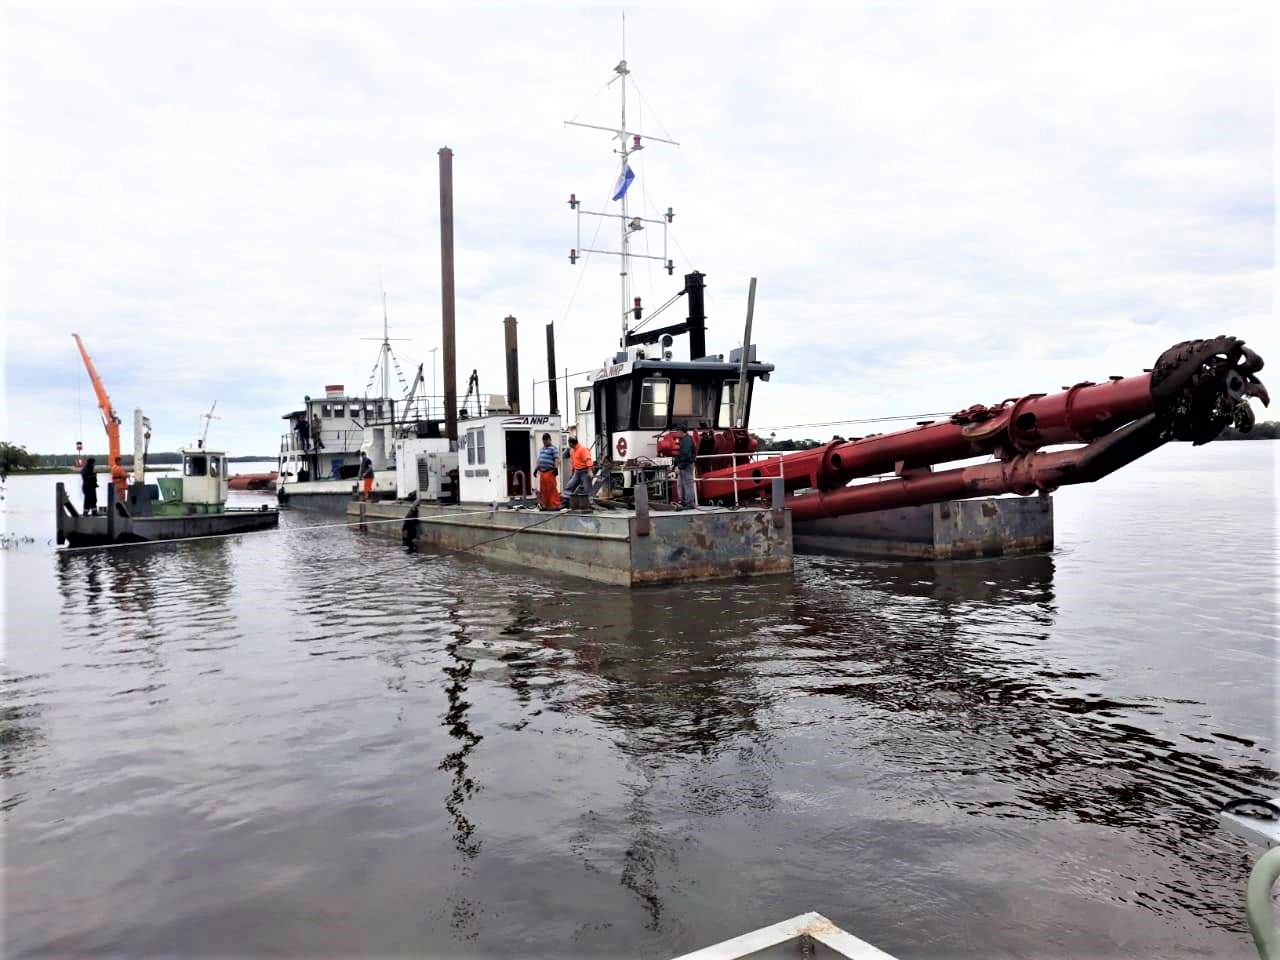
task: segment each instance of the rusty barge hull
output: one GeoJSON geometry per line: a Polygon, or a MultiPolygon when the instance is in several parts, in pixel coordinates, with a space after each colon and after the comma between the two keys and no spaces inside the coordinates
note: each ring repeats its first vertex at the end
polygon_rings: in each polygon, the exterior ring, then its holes
{"type": "Polygon", "coordinates": [[[357,530],[429,549],[461,552],[537,570],[630,587],[791,573],[794,567],[789,512],[762,508],[683,511],[615,510],[590,512],[544,512],[528,509],[491,508],[483,505],[437,505],[425,503],[352,501],[346,514],[357,530]]]}
{"type": "Polygon", "coordinates": [[[245,509],[221,513],[174,517],[117,517],[113,530],[108,517],[100,514],[78,517],[59,526],[61,541],[74,548],[126,543],[138,543],[224,536],[272,528],[278,526],[278,512],[274,510],[251,510],[245,509]]]}
{"type": "Polygon", "coordinates": [[[888,559],[949,561],[1051,552],[1054,546],[1053,498],[1047,494],[1035,497],[1006,497],[951,501],[835,517],[793,521],[795,553],[888,559]]]}
{"type": "Polygon", "coordinates": [[[649,534],[638,534],[634,511],[549,514],[536,511],[429,505],[400,502],[349,502],[348,517],[357,530],[425,548],[456,551],[551,572],[625,586],[687,582],[792,572],[795,554],[887,559],[947,561],[1051,552],[1054,545],[1052,500],[1049,496],[958,501],[817,520],[793,521],[789,511],[782,511],[781,527],[772,510],[749,508],[651,513],[649,534]]]}

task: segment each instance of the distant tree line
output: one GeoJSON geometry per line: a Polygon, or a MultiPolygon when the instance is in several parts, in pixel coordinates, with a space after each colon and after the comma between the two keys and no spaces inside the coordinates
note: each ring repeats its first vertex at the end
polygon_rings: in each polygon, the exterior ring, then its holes
{"type": "Polygon", "coordinates": [[[37,468],[41,465],[39,455],[28,452],[24,446],[12,444],[8,442],[0,441],[0,478],[7,477],[10,473],[37,468]]]}
{"type": "Polygon", "coordinates": [[[1280,439],[1280,421],[1263,421],[1255,424],[1251,431],[1247,433],[1242,433],[1233,426],[1228,426],[1217,439],[1222,440],[1251,440],[1280,439]]]}
{"type": "MultiPolygon", "coordinates": [[[[29,452],[23,445],[0,441],[0,480],[11,474],[27,471],[49,471],[64,468],[68,470],[75,469],[77,456],[73,454],[41,454],[29,452]]],[[[181,455],[175,451],[148,453],[146,462],[152,466],[181,464],[181,455]]],[[[83,458],[94,457],[99,472],[106,472],[108,457],[103,453],[87,453],[83,458]]],[[[274,456],[249,456],[227,457],[228,462],[273,461],[274,456]]],[[[122,466],[130,469],[133,465],[133,454],[123,454],[120,459],[122,466]]]]}
{"type": "Polygon", "coordinates": [[[759,451],[791,451],[811,449],[821,445],[820,441],[809,439],[795,440],[789,439],[779,440],[756,436],[759,451]]]}

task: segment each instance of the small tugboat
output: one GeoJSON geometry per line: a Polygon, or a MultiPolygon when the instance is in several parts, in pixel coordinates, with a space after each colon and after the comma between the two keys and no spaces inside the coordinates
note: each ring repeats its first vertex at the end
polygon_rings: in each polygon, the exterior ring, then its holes
{"type": "Polygon", "coordinates": [[[368,453],[375,468],[374,491],[380,494],[394,489],[394,470],[388,470],[386,433],[394,429],[391,421],[400,413],[393,399],[387,396],[367,397],[348,396],[342,384],[327,385],[323,397],[306,396],[300,408],[282,416],[288,423],[288,432],[281,437],[275,483],[279,504],[289,508],[341,514],[358,484],[362,454],[368,453]]]}
{"type": "Polygon", "coordinates": [[[394,498],[397,484],[394,451],[403,438],[436,438],[442,436],[443,409],[438,399],[426,395],[422,364],[403,398],[392,397],[391,377],[393,368],[404,387],[399,360],[391,348],[384,292],[384,325],[379,354],[364,395],[348,394],[344,384],[326,384],[323,397],[306,396],[301,407],[282,415],[289,428],[281,437],[273,486],[281,507],[342,515],[358,484],[362,457],[368,456],[374,469],[373,496],[379,499],[394,498]],[[369,394],[379,384],[381,394],[369,394]]]}
{"type": "Polygon", "coordinates": [[[154,485],[144,481],[150,422],[139,408],[134,411],[134,455],[132,481],[120,461],[119,417],[78,334],[73,334],[98,400],[108,439],[109,480],[104,507],[85,512],[77,511],[61,482],[56,487],[57,543],[75,547],[220,536],[274,527],[278,525],[278,509],[268,508],[226,508],[229,486],[226,452],[205,447],[208,425],[194,447],[181,449],[183,476],[160,478],[154,485]]]}

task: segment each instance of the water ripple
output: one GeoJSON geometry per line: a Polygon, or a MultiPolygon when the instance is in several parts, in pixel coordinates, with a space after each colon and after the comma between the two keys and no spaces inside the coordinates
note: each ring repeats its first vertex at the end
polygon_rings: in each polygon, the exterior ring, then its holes
{"type": "MultiPolygon", "coordinates": [[[[1235,485],[1164,459],[1057,502],[1059,549],[1053,556],[944,565],[801,559],[795,577],[629,592],[457,556],[407,552],[395,544],[289,513],[276,536],[62,557],[20,550],[6,560],[10,648],[0,686],[0,776],[4,776],[8,931],[15,954],[386,954],[411,949],[448,954],[675,954],[804,910],[818,909],[897,954],[1221,956],[1248,952],[1238,898],[1247,861],[1213,816],[1225,798],[1274,790],[1274,597],[1264,567],[1278,555],[1253,529],[1272,506],[1258,492],[1262,465],[1235,485]]],[[[1185,457],[1240,455],[1210,448],[1185,457]]]]}

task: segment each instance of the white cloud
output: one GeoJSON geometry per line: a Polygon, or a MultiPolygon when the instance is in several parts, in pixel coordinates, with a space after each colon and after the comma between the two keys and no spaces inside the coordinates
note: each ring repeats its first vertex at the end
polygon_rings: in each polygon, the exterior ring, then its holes
{"type": "MultiPolygon", "coordinates": [[[[677,277],[637,264],[636,291],[653,308],[677,288],[686,250],[710,282],[712,347],[726,350],[739,339],[748,276],[760,277],[755,340],[780,369],[755,399],[758,426],[951,409],[1144,367],[1177,339],[1233,332],[1274,357],[1273,14],[1268,6],[1207,3],[1160,8],[1138,3],[1100,6],[979,5],[639,8],[628,19],[628,56],[648,106],[632,102],[632,118],[657,131],[652,109],[682,147],[646,149],[636,170],[655,207],[675,207],[677,277]]],[[[568,192],[598,205],[615,176],[607,136],[560,126],[611,76],[619,34],[616,8],[387,9],[9,10],[6,436],[42,451],[70,450],[76,438],[74,329],[83,334],[119,406],[147,408],[161,449],[189,440],[213,398],[225,416],[214,428],[236,453],[273,451],[281,413],[331,381],[362,389],[375,358],[381,263],[395,336],[413,336],[404,353],[425,361],[440,335],[436,149],[455,149],[460,382],[475,366],[488,393],[502,390],[501,317],[519,316],[523,389],[545,370],[543,324],[560,319],[559,366],[588,369],[614,348],[618,323],[617,266],[593,259],[567,319],[562,319],[578,276],[565,257],[575,241],[568,192]]],[[[616,103],[611,88],[581,118],[610,123],[616,103]]],[[[83,416],[89,446],[101,443],[92,408],[83,416]]]]}

